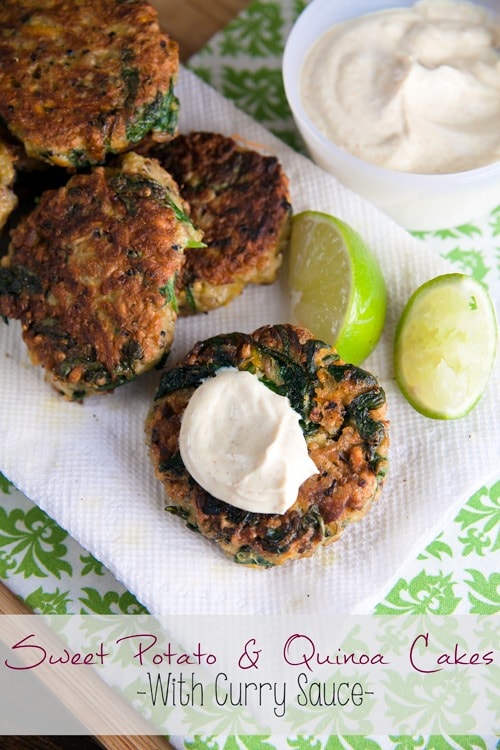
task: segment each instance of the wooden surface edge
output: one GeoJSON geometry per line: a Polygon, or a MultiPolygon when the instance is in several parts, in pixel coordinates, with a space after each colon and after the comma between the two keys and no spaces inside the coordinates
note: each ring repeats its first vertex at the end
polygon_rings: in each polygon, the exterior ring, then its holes
{"type": "MultiPolygon", "coordinates": [[[[74,715],[83,728],[88,725],[89,717],[97,717],[102,725],[116,729],[117,734],[94,735],[94,739],[106,750],[173,750],[172,746],[164,737],[154,734],[154,730],[140,714],[123,698],[106,684],[94,670],[80,672],[78,681],[60,674],[59,679],[55,681],[50,665],[37,667],[36,676],[43,684],[60,702],[65,709],[74,715]],[[137,734],[119,735],[120,727],[123,716],[137,729],[137,734]]],[[[29,615],[36,617],[17,596],[15,596],[0,580],[0,615],[29,615]]],[[[56,653],[64,648],[56,635],[41,622],[36,637],[42,637],[44,646],[48,646],[49,653],[56,653]]],[[[11,626],[11,618],[4,622],[0,630],[0,637],[7,647],[11,647],[15,641],[17,630],[11,626]]]]}
{"type": "Polygon", "coordinates": [[[151,4],[158,10],[161,27],[179,44],[180,61],[184,62],[192,55],[203,47],[215,33],[222,29],[249,4],[249,0],[195,0],[151,0],[151,4]]]}

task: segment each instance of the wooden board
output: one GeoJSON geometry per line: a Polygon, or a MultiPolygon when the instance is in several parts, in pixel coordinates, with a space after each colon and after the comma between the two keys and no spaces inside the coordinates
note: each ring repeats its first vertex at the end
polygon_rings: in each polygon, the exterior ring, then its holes
{"type": "Polygon", "coordinates": [[[185,62],[189,56],[203,47],[213,34],[222,28],[244,8],[249,4],[249,0],[151,0],[152,4],[158,9],[162,28],[179,43],[181,61],[185,62]]]}

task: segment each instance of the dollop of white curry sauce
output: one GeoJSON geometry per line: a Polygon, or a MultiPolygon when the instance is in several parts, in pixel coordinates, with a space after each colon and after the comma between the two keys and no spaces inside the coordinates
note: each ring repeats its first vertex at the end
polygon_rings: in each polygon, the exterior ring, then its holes
{"type": "Polygon", "coordinates": [[[216,375],[205,380],[194,392],[182,417],[179,442],[181,456],[186,468],[199,485],[215,497],[243,510],[261,513],[284,513],[296,501],[299,488],[306,479],[319,471],[307,452],[307,446],[299,423],[300,417],[292,408],[287,398],[272,391],[251,373],[223,367],[216,375]]]}
{"type": "Polygon", "coordinates": [[[317,40],[306,57],[301,75],[300,88],[304,109],[323,134],[334,143],[357,157],[386,168],[422,174],[453,173],[485,166],[500,159],[500,18],[471,3],[451,0],[422,0],[411,7],[385,10],[358,17],[332,27],[317,40]]]}

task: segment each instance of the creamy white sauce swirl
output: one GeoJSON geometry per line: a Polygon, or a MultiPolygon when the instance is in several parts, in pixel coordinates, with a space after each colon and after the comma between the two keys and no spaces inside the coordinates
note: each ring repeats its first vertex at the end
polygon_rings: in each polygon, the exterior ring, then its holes
{"type": "Polygon", "coordinates": [[[222,369],[215,376],[204,381],[194,392],[182,417],[179,441],[181,457],[188,471],[201,486],[215,497],[243,510],[260,513],[284,513],[295,502],[301,484],[318,470],[308,454],[306,442],[299,424],[300,417],[292,408],[287,398],[273,392],[254,375],[234,369],[222,369]]]}
{"type": "Polygon", "coordinates": [[[481,8],[468,3],[449,0],[422,0],[409,8],[391,9],[365,15],[332,27],[314,44],[307,57],[301,74],[301,97],[304,108],[321,132],[333,142],[352,154],[377,165],[397,170],[425,174],[453,173],[485,166],[500,159],[500,21],[481,8]]]}

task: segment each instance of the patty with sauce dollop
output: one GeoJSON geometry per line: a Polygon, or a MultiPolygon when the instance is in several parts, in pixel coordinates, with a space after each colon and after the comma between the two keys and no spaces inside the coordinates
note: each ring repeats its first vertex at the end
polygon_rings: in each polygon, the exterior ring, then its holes
{"type": "Polygon", "coordinates": [[[163,375],[155,400],[146,420],[146,432],[155,473],[165,488],[168,503],[167,510],[183,519],[187,526],[212,540],[236,562],[250,566],[267,568],[295,559],[311,556],[318,548],[338,540],[347,525],[362,518],[379,496],[385,479],[389,441],[385,393],[373,375],[358,367],[343,362],[332,347],[314,338],[308,330],[288,325],[264,326],[251,334],[235,333],[216,336],[196,344],[181,362],[163,375]],[[309,455],[319,470],[301,485],[295,503],[283,514],[254,513],[239,509],[212,496],[189,475],[183,463],[179,448],[179,434],[183,413],[195,389],[207,378],[226,366],[251,372],[274,391],[287,396],[293,409],[298,412],[309,455]]]}

